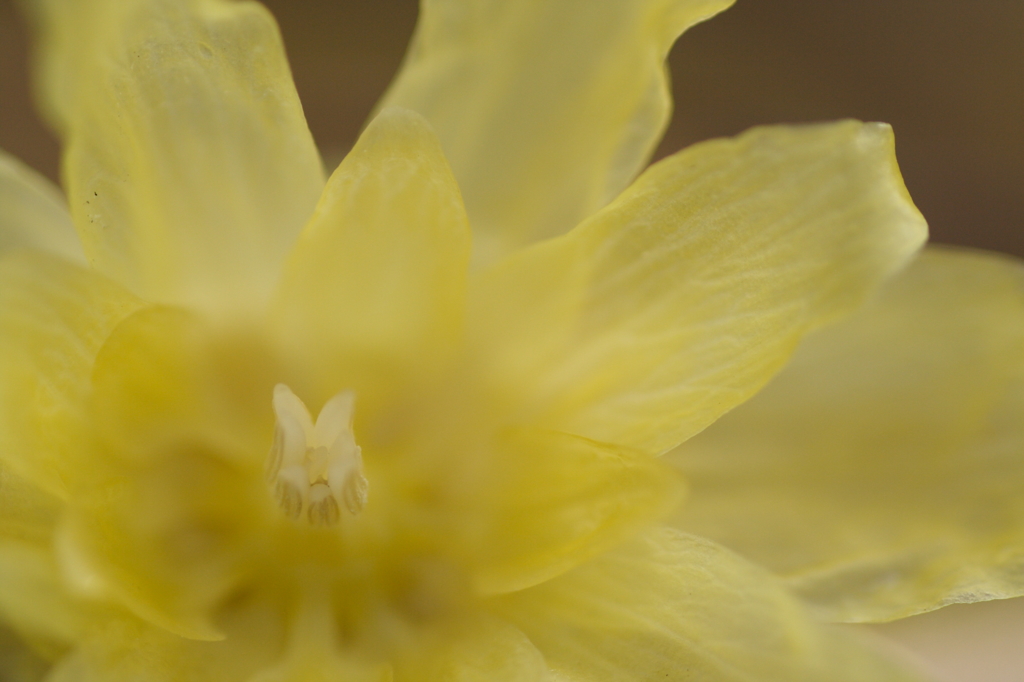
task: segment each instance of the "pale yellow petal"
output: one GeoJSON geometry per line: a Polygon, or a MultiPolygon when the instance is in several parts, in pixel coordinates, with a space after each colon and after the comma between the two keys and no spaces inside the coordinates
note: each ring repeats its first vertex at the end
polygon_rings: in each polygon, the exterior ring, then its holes
{"type": "Polygon", "coordinates": [[[434,134],[422,117],[410,111],[395,108],[384,110],[370,125],[331,178],[314,215],[289,258],[276,306],[278,326],[291,357],[303,357],[307,386],[300,392],[306,403],[319,405],[341,390],[353,389],[357,397],[357,413],[396,393],[400,377],[437,374],[461,331],[470,235],[459,192],[434,134]]]}
{"type": "Polygon", "coordinates": [[[219,625],[229,635],[221,642],[204,642],[187,639],[127,618],[111,619],[90,629],[75,651],[57,664],[46,682],[109,682],[127,680],[134,682],[253,682],[259,672],[271,666],[280,655],[284,645],[282,612],[279,608],[262,600],[244,597],[227,607],[219,625]]]}
{"type": "Polygon", "coordinates": [[[183,441],[201,445],[217,456],[261,473],[267,448],[272,438],[272,418],[268,411],[275,382],[279,380],[274,359],[255,336],[216,334],[200,316],[168,306],[149,306],[126,318],[110,335],[94,362],[91,402],[93,428],[103,440],[108,459],[123,458],[123,463],[139,464],[157,460],[180,448],[183,441]]]}
{"type": "Polygon", "coordinates": [[[425,115],[437,131],[463,191],[476,236],[476,255],[482,262],[535,240],[564,232],[615,197],[643,168],[668,122],[671,104],[664,62],[672,43],[682,31],[728,7],[733,0],[624,0],[602,4],[580,0],[521,0],[516,2],[429,0],[422,3],[419,24],[404,67],[383,102],[412,108],[425,115]]]}
{"type": "Polygon", "coordinates": [[[236,314],[267,301],[288,250],[314,206],[323,185],[321,165],[297,98],[275,22],[266,10],[256,3],[215,0],[45,0],[35,3],[41,38],[40,88],[48,111],[66,144],[63,172],[72,214],[90,262],[106,274],[151,300],[191,304],[236,314]]]}
{"type": "Polygon", "coordinates": [[[49,494],[13,472],[8,466],[0,462],[0,540],[21,540],[44,544],[50,540],[54,526],[61,509],[61,503],[59,499],[49,494]]]}
{"type": "Polygon", "coordinates": [[[882,291],[882,296],[859,313],[808,338],[787,367],[763,392],[669,456],[692,480],[693,497],[677,520],[686,529],[706,534],[785,575],[792,587],[832,618],[847,620],[887,620],[961,601],[975,601],[1024,594],[1024,264],[1011,258],[976,252],[932,248],[882,291]]]}
{"type": "Polygon", "coordinates": [[[633,536],[638,530],[671,512],[682,498],[683,483],[662,461],[649,455],[564,434],[544,432],[516,432],[503,435],[487,453],[472,453],[447,476],[452,486],[461,485],[446,513],[453,515],[446,524],[462,543],[468,564],[473,567],[476,590],[485,593],[497,593],[521,589],[558,575],[633,536]]]}
{"type": "Polygon", "coordinates": [[[86,609],[74,601],[64,588],[52,550],[54,528],[63,506],[60,501],[12,472],[8,467],[0,463],[0,680],[19,679],[13,671],[38,670],[40,662],[62,653],[81,632],[87,620],[86,609]]]}
{"type": "Polygon", "coordinates": [[[74,261],[84,261],[84,256],[61,192],[48,181],[15,158],[0,150],[0,252],[16,248],[31,248],[59,255],[74,261]]]}
{"type": "Polygon", "coordinates": [[[89,457],[72,472],[79,485],[60,533],[58,545],[69,577],[78,590],[120,603],[140,617],[183,636],[213,640],[221,636],[212,621],[214,608],[244,574],[253,549],[266,542],[264,524],[268,514],[277,514],[263,480],[263,460],[272,437],[272,416],[269,406],[273,384],[272,363],[242,342],[229,343],[230,354],[217,346],[220,340],[198,317],[174,308],[155,306],[138,311],[121,322],[106,341],[94,364],[91,401],[95,443],[85,443],[89,457]]]}
{"type": "Polygon", "coordinates": [[[50,548],[39,544],[13,540],[0,540],[0,622],[10,623],[19,634],[27,637],[43,650],[57,651],[70,645],[81,636],[89,620],[86,608],[74,600],[64,588],[58,565],[50,548]]]}
{"type": "Polygon", "coordinates": [[[631,682],[636,680],[795,681],[818,682],[919,680],[923,678],[901,662],[883,655],[855,632],[817,623],[772,575],[711,542],[663,528],[550,582],[497,600],[495,609],[517,625],[538,648],[559,680],[578,682],[631,682]]]}
{"type": "Polygon", "coordinates": [[[479,277],[471,305],[473,341],[481,348],[479,373],[516,417],[599,440],[660,452],[698,432],[723,413],[748,398],[781,367],[804,333],[855,308],[887,277],[903,265],[926,237],[925,223],[908,198],[895,163],[892,134],[887,126],[850,121],[813,126],[756,128],[736,138],[701,143],[654,166],[616,201],[567,235],[520,252],[479,277]]]}
{"type": "Polygon", "coordinates": [[[436,626],[426,628],[419,640],[398,658],[395,668],[394,682],[541,682],[551,679],[548,667],[543,657],[534,644],[517,628],[506,621],[481,613],[476,613],[469,617],[464,617],[449,626],[436,626]]]}
{"type": "Polygon", "coordinates": [[[7,682],[38,682],[43,679],[49,667],[46,657],[33,650],[23,639],[4,625],[0,623],[0,678],[7,682]]]}
{"type": "Polygon", "coordinates": [[[85,402],[96,355],[112,329],[142,302],[106,278],[55,257],[16,252],[0,260],[0,459],[16,473],[60,498],[76,483],[69,475],[69,467],[81,456],[91,428],[85,402]]]}

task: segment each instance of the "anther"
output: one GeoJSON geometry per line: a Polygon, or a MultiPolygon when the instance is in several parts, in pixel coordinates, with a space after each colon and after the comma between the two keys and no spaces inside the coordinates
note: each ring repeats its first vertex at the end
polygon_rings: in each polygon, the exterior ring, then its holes
{"type": "Polygon", "coordinates": [[[360,514],[367,501],[368,482],[363,474],[361,450],[355,441],[352,431],[354,396],[351,391],[340,392],[326,403],[314,423],[304,403],[285,384],[278,384],[274,389],[273,403],[276,419],[274,438],[267,460],[266,479],[273,496],[286,516],[296,520],[303,516],[313,526],[331,526],[339,521],[342,506],[353,516],[360,514]]]}

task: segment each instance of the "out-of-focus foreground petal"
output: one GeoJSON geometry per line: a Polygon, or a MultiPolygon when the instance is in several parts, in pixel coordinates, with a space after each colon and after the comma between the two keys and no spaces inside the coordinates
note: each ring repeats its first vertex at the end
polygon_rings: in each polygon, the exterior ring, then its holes
{"type": "Polygon", "coordinates": [[[40,682],[45,676],[49,667],[46,657],[42,656],[7,627],[0,625],[0,679],[11,682],[40,682]]]}
{"type": "Polygon", "coordinates": [[[275,303],[276,321],[286,344],[312,375],[307,377],[303,395],[317,405],[344,388],[354,390],[359,397],[361,413],[403,389],[396,382],[439,373],[461,334],[470,246],[470,230],[457,186],[436,137],[422,116],[402,108],[385,109],[370,125],[330,179],[315,214],[290,255],[275,303]]]}
{"type": "Polygon", "coordinates": [[[89,260],[104,273],[151,300],[184,303],[222,311],[259,306],[271,293],[286,252],[312,211],[323,185],[321,164],[304,119],[274,20],[262,6],[252,2],[141,0],[25,0],[40,30],[39,86],[44,107],[65,142],[63,173],[71,210],[89,260]]]}
{"type": "Polygon", "coordinates": [[[1024,265],[1010,258],[977,252],[930,249],[863,311],[808,338],[788,367],[761,393],[669,456],[693,480],[693,497],[677,518],[680,527],[708,536],[785,575],[792,587],[834,619],[859,621],[888,620],[958,602],[1014,596],[1024,593],[1024,265]]]}
{"type": "Polygon", "coordinates": [[[595,442],[566,434],[527,430],[504,434],[481,462],[464,461],[460,494],[449,512],[456,517],[447,522],[447,528],[465,529],[462,541],[478,592],[492,594],[519,590],[559,575],[632,537],[638,531],[669,515],[683,497],[683,481],[670,465],[650,454],[595,442]]]}
{"type": "MultiPolygon", "coordinates": [[[[14,473],[0,462],[0,586],[0,620],[32,644],[29,648],[44,657],[58,653],[80,634],[84,621],[83,615],[62,588],[60,575],[51,550],[53,529],[61,509],[60,501],[14,473]]],[[[24,653],[18,654],[13,640],[8,645],[13,649],[7,652],[0,644],[0,679],[6,680],[13,675],[14,663],[29,667],[34,657],[24,653]]],[[[5,639],[0,627],[0,641],[5,639]]]]}
{"type": "Polygon", "coordinates": [[[0,460],[25,479],[59,498],[66,498],[73,486],[86,484],[74,474],[95,469],[98,463],[89,463],[90,416],[85,409],[96,354],[112,329],[125,317],[142,305],[141,301],[105,277],[52,256],[23,252],[0,259],[0,405],[0,460]]]}
{"type": "Polygon", "coordinates": [[[926,237],[926,225],[907,195],[895,163],[892,135],[888,126],[848,121],[815,126],[757,128],[733,139],[716,140],[692,147],[650,168],[618,200],[568,234],[520,252],[479,276],[471,307],[473,340],[487,352],[480,375],[517,403],[510,409],[525,422],[539,420],[557,429],[658,453],[678,444],[757,391],[779,369],[806,332],[855,308],[887,277],[904,265],[926,237]]]}
{"type": "Polygon", "coordinates": [[[76,261],[83,261],[82,250],[60,190],[44,178],[13,157],[0,150],[0,253],[17,248],[30,248],[45,251],[76,261]]]}
{"type": "Polygon", "coordinates": [[[923,676],[876,651],[856,633],[817,623],[772,575],[711,542],[664,528],[533,589],[503,597],[498,610],[525,632],[560,679],[593,682],[625,682],[633,680],[713,679],[722,681],[773,680],[804,681],[875,681],[920,680],[923,676]]]}
{"type": "Polygon", "coordinates": [[[247,682],[257,679],[255,675],[270,666],[279,655],[284,644],[282,613],[278,605],[243,596],[226,609],[220,625],[229,635],[224,641],[209,642],[186,639],[128,617],[110,618],[93,626],[79,641],[75,650],[61,660],[50,673],[47,682],[106,682],[114,680],[136,680],[140,682],[247,682]]]}
{"type": "Polygon", "coordinates": [[[668,122],[671,105],[664,61],[675,38],[686,29],[728,7],[733,0],[619,0],[596,3],[583,0],[519,0],[512,2],[485,0],[423,0],[421,16],[406,63],[383,102],[419,110],[436,129],[463,192],[476,237],[476,257],[484,262],[538,239],[563,233],[615,197],[643,168],[668,122]]]}

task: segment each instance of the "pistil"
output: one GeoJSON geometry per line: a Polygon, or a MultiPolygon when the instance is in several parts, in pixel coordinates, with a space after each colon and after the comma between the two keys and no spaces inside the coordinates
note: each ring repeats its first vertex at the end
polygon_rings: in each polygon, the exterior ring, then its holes
{"type": "Polygon", "coordinates": [[[330,526],[338,523],[343,509],[353,516],[358,515],[366,504],[368,483],[363,473],[361,448],[356,444],[352,430],[352,420],[355,396],[352,391],[342,391],[326,402],[314,423],[305,404],[288,386],[279,383],[274,389],[273,404],[276,420],[274,439],[267,460],[267,482],[271,493],[286,516],[295,520],[303,519],[312,526],[330,526]]]}

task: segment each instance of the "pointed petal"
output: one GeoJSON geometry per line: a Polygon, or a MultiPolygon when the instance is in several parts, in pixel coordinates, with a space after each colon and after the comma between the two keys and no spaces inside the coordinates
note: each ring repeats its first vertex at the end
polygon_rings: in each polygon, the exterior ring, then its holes
{"type": "Polygon", "coordinates": [[[276,306],[278,324],[291,357],[304,357],[308,383],[316,389],[299,392],[313,410],[344,388],[355,390],[360,410],[394,392],[394,381],[403,374],[429,374],[442,365],[460,331],[469,247],[469,231],[458,190],[435,136],[421,117],[407,110],[387,109],[374,120],[330,179],[316,212],[289,258],[276,306]]]}
{"type": "Polygon", "coordinates": [[[669,456],[693,479],[693,499],[677,520],[683,527],[706,534],[785,575],[792,586],[830,617],[843,620],[888,620],[962,601],[1024,595],[1024,264],[1002,256],[932,248],[883,290],[882,296],[861,312],[808,338],[787,368],[760,394],[669,456]]]}
{"type": "Polygon", "coordinates": [[[67,149],[63,169],[70,206],[90,261],[104,273],[151,300],[190,304],[235,312],[267,301],[284,257],[313,208],[323,185],[321,165],[298,102],[275,22],[263,7],[253,2],[138,0],[48,0],[35,3],[42,31],[40,85],[48,111],[63,136],[67,149]]]}
{"type": "Polygon", "coordinates": [[[115,326],[143,303],[119,286],[101,276],[57,258],[24,252],[9,255],[0,262],[0,458],[17,474],[58,497],[64,497],[72,481],[67,475],[74,461],[82,456],[91,426],[85,404],[94,363],[98,351],[115,326]]]}
{"type": "Polygon", "coordinates": [[[73,261],[84,262],[84,256],[61,192],[46,179],[10,155],[0,151],[0,253],[15,248],[31,248],[62,256],[73,261]]]}
{"type": "Polygon", "coordinates": [[[684,30],[728,7],[733,0],[628,0],[610,3],[589,3],[566,0],[529,0],[517,2],[426,0],[406,63],[383,102],[408,107],[425,115],[437,131],[463,191],[477,238],[476,255],[485,261],[539,239],[564,232],[615,197],[645,165],[666,125],[671,106],[664,62],[672,43],[684,30]]]}
{"type": "Polygon", "coordinates": [[[553,428],[659,453],[696,433],[759,389],[782,365],[804,333],[855,308],[888,276],[901,267],[926,237],[924,221],[909,200],[895,164],[892,135],[887,126],[849,121],[815,126],[757,128],[738,137],[699,144],[652,167],[613,204],[565,236],[516,254],[480,277],[471,306],[473,340],[481,350],[481,374],[519,420],[541,420],[553,428]]]}
{"type": "Polygon", "coordinates": [[[663,528],[561,577],[525,591],[496,599],[496,610],[517,625],[539,649],[559,679],[611,682],[706,679],[720,681],[774,680],[891,681],[924,679],[898,661],[888,659],[852,632],[817,623],[773,576],[711,542],[663,528]]]}
{"type": "MultiPolygon", "coordinates": [[[[479,592],[492,594],[522,589],[560,574],[631,537],[638,530],[667,515],[682,500],[683,482],[663,462],[649,455],[554,432],[523,431],[505,434],[488,454],[455,467],[476,474],[471,484],[466,483],[448,512],[454,515],[447,525],[461,535],[458,539],[474,572],[475,587],[479,592]]],[[[458,482],[458,471],[453,471],[450,478],[458,482]]]]}

